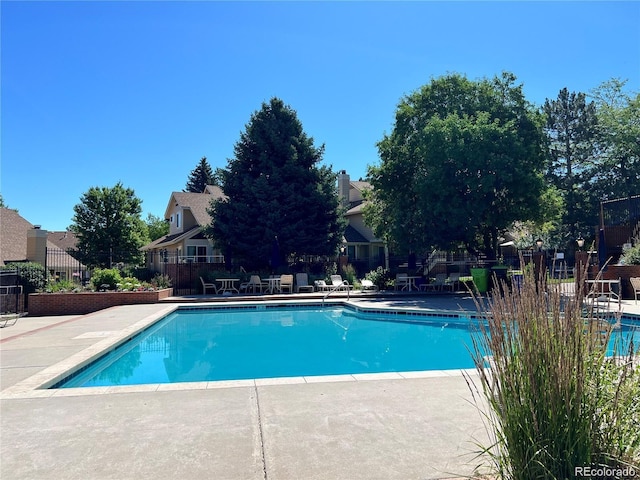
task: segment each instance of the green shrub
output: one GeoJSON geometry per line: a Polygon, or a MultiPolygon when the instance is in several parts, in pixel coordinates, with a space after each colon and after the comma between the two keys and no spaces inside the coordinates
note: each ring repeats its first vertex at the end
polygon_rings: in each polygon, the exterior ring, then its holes
{"type": "Polygon", "coordinates": [[[483,448],[482,453],[488,455],[496,475],[504,479],[558,479],[575,478],[575,467],[596,465],[612,467],[631,465],[640,470],[640,405],[640,370],[633,363],[633,344],[617,343],[613,359],[607,356],[607,348],[615,324],[583,302],[582,286],[578,286],[575,297],[568,298],[562,295],[562,285],[545,286],[544,279],[536,279],[531,271],[526,271],[521,289],[502,291],[496,287],[486,303],[476,302],[484,316],[473,339],[472,355],[479,377],[480,388],[468,377],[469,385],[484,416],[492,444],[483,448]]]}
{"type": "Polygon", "coordinates": [[[115,290],[118,285],[122,283],[122,278],[118,269],[113,268],[111,269],[103,269],[97,268],[92,272],[91,283],[95,291],[96,290],[115,290]]]}
{"type": "Polygon", "coordinates": [[[622,255],[620,259],[620,263],[624,265],[640,265],[640,243],[631,248],[626,250],[622,255]]]}
{"type": "Polygon", "coordinates": [[[17,262],[7,264],[3,269],[13,270],[17,270],[18,280],[19,284],[23,286],[23,293],[26,294],[44,290],[47,282],[47,274],[45,269],[41,264],[32,262],[17,262]]]}
{"type": "Polygon", "coordinates": [[[78,285],[68,280],[60,280],[58,281],[51,281],[47,283],[46,290],[47,293],[66,292],[70,292],[74,291],[78,289],[78,285]]]}
{"type": "Polygon", "coordinates": [[[346,280],[349,284],[354,285],[359,285],[359,283],[355,269],[352,264],[346,264],[342,269],[343,280],[346,280]]]}
{"type": "Polygon", "coordinates": [[[128,276],[122,279],[117,285],[118,289],[124,291],[134,291],[140,289],[143,285],[137,278],[128,276]]]}
{"type": "Polygon", "coordinates": [[[365,274],[365,279],[369,280],[381,290],[385,290],[389,285],[392,279],[389,269],[384,269],[381,265],[375,269],[365,274]]]}
{"type": "Polygon", "coordinates": [[[163,289],[171,287],[171,278],[167,275],[157,274],[151,279],[150,284],[154,289],[163,289]]]}

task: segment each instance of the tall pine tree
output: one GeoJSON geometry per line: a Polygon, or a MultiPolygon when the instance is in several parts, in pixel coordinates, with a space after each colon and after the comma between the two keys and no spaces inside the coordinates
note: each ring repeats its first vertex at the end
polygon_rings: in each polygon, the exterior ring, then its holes
{"type": "Polygon", "coordinates": [[[562,196],[565,206],[565,213],[562,220],[563,225],[562,233],[567,246],[573,245],[577,237],[591,230],[592,225],[597,224],[598,200],[593,197],[591,185],[594,178],[594,159],[596,144],[596,128],[597,122],[595,104],[587,101],[584,93],[571,93],[565,88],[560,91],[557,100],[545,100],[544,111],[546,118],[546,131],[549,141],[549,159],[546,177],[548,181],[558,189],[562,196]]]}
{"type": "Polygon", "coordinates": [[[226,255],[232,255],[236,263],[250,269],[266,268],[272,263],[275,244],[282,260],[292,255],[330,255],[335,253],[341,240],[344,226],[336,192],[336,177],[330,168],[318,165],[323,156],[324,146],[315,147],[312,139],[306,135],[295,111],[274,97],[252,116],[234,149],[235,158],[230,159],[222,177],[222,187],[227,199],[213,201],[209,211],[213,223],[204,231],[226,255]]]}
{"type": "Polygon", "coordinates": [[[202,157],[200,161],[194,170],[190,174],[184,191],[194,193],[203,193],[207,185],[217,185],[213,172],[208,162],[206,157],[202,157]]]}

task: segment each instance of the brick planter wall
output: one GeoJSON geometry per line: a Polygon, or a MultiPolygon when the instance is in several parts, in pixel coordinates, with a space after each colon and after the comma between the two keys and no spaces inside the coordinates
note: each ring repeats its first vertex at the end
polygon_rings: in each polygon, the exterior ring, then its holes
{"type": "Polygon", "coordinates": [[[640,277],[640,265],[609,265],[603,273],[603,279],[621,279],[622,299],[634,299],[633,291],[629,279],[631,277],[640,277]]]}
{"type": "Polygon", "coordinates": [[[38,293],[29,295],[28,306],[28,316],[71,315],[78,315],[90,313],[107,308],[120,305],[143,304],[152,304],[172,295],[173,288],[154,291],[132,292],[92,292],[70,293],[38,293]]]}
{"type": "MultiPolygon", "coordinates": [[[[634,299],[633,291],[629,279],[631,277],[640,277],[640,265],[608,265],[606,269],[602,274],[602,278],[608,280],[614,280],[620,278],[621,282],[622,298],[625,299],[634,299]]],[[[598,268],[593,265],[590,269],[591,278],[594,278],[598,272],[598,268]]]]}

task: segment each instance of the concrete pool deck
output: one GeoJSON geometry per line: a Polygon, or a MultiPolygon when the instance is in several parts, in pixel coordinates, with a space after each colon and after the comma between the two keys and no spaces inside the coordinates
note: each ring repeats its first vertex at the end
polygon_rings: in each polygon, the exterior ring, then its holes
{"type": "MultiPolygon", "coordinates": [[[[139,479],[143,478],[228,479],[438,479],[469,476],[480,462],[475,456],[476,442],[487,443],[486,433],[464,377],[458,372],[394,374],[243,381],[230,386],[222,382],[86,389],[22,391],[18,388],[45,370],[136,324],[143,318],[160,314],[172,305],[160,304],[116,307],[83,316],[51,317],[25,317],[0,331],[0,479],[139,479]]],[[[468,296],[369,298],[353,300],[371,305],[405,306],[433,310],[473,310],[473,303],[468,296]]],[[[640,314],[640,306],[624,301],[625,312],[640,314]]]]}

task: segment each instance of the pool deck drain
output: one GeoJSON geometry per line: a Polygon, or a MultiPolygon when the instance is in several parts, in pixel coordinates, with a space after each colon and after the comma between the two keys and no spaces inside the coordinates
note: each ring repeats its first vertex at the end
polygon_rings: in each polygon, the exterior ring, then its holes
{"type": "MultiPolygon", "coordinates": [[[[0,453],[0,478],[6,479],[199,478],[275,480],[304,479],[441,479],[470,476],[480,462],[475,456],[476,442],[487,443],[481,417],[475,406],[464,376],[439,372],[398,374],[401,378],[305,378],[294,380],[267,379],[242,381],[50,390],[14,390],[16,386],[75,355],[112,337],[82,336],[98,332],[125,332],[145,317],[160,315],[168,305],[121,306],[81,317],[25,317],[0,332],[0,453]],[[79,390],[94,390],[79,396],[79,390]]],[[[423,307],[408,299],[408,308],[442,309],[443,299],[426,299],[423,307]]],[[[450,310],[458,311],[461,298],[450,298],[450,310]]],[[[640,313],[631,301],[624,311],[640,313]]],[[[395,307],[400,299],[389,302],[395,307]]]]}

